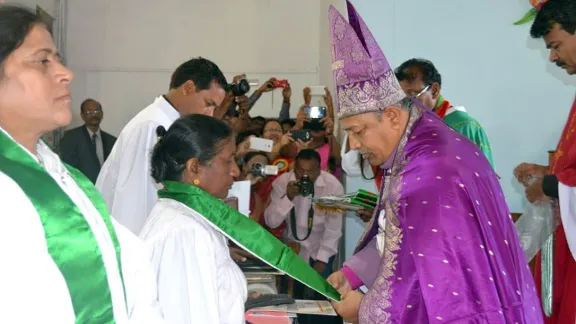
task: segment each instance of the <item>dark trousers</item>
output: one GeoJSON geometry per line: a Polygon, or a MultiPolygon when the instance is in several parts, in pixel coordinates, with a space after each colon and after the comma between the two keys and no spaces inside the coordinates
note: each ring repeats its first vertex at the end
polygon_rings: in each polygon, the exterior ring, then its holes
{"type": "MultiPolygon", "coordinates": [[[[338,316],[332,316],[310,315],[298,314],[298,324],[342,324],[343,320],[338,316]]],[[[297,281],[296,280],[294,287],[294,295],[295,299],[314,300],[326,300],[327,298],[297,281]]],[[[324,278],[327,278],[333,271],[333,265],[334,257],[331,257],[328,262],[325,271],[320,275],[324,278]]],[[[310,265],[313,266],[314,262],[311,258],[310,261],[310,265]]]]}

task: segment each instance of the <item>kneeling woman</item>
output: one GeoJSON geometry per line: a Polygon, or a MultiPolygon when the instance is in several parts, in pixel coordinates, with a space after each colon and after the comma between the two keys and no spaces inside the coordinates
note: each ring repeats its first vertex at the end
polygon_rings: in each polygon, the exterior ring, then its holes
{"type": "Polygon", "coordinates": [[[159,191],[159,199],[152,211],[140,235],[151,248],[159,292],[159,298],[167,323],[174,324],[199,323],[203,324],[244,323],[244,303],[247,297],[247,284],[244,275],[230,256],[226,238],[202,215],[212,208],[207,201],[225,198],[239,172],[234,156],[235,142],[231,129],[222,121],[203,115],[190,115],[178,119],[167,132],[161,127],[158,131],[160,139],[154,149],[152,157],[152,176],[159,183],[164,183],[165,189],[159,191]]]}

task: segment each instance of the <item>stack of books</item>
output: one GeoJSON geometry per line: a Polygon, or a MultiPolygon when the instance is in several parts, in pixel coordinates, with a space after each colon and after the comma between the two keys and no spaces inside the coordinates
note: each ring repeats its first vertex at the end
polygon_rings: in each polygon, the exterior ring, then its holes
{"type": "Polygon", "coordinates": [[[356,211],[362,209],[375,209],[378,201],[378,195],[361,189],[353,193],[337,196],[331,196],[316,198],[313,199],[313,201],[318,207],[326,209],[333,209],[347,211],[356,211]]]}

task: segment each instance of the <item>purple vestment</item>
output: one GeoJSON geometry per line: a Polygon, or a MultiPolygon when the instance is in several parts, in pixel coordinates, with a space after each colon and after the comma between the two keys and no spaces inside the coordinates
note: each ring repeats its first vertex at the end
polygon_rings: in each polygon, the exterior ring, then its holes
{"type": "MultiPolygon", "coordinates": [[[[382,258],[375,250],[373,239],[379,230],[376,212],[359,243],[355,256],[364,270],[355,274],[370,288],[361,303],[358,316],[361,324],[424,324],[428,323],[497,324],[541,324],[543,320],[535,285],[497,177],[489,162],[475,144],[448,126],[432,112],[422,107],[412,107],[406,130],[398,145],[391,167],[385,173],[380,204],[386,214],[385,245],[382,258]]],[[[405,97],[384,55],[364,22],[348,1],[348,21],[331,6],[330,11],[333,69],[338,98],[339,118],[346,118],[359,114],[382,111],[387,107],[396,105],[405,97]]]]}
{"type": "MultiPolygon", "coordinates": [[[[414,108],[408,130],[401,141],[390,174],[385,177],[382,202],[386,219],[386,245],[377,276],[362,302],[359,314],[360,323],[491,323],[516,323],[537,324],[543,321],[534,282],[517,235],[496,174],[485,157],[474,143],[450,128],[429,112],[414,108]]],[[[374,216],[358,246],[363,249],[377,232],[377,220],[374,216]]]]}

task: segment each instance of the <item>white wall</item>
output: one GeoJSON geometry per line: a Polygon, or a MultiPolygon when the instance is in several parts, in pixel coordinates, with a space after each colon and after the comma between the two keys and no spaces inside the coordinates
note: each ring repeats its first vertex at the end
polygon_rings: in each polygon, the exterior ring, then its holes
{"type": "MultiPolygon", "coordinates": [[[[72,0],[68,8],[67,60],[76,75],[72,88],[76,113],[74,125],[79,125],[79,103],[88,96],[102,101],[105,111],[104,129],[117,134],[129,119],[167,89],[170,75],[177,65],[190,57],[203,56],[213,60],[231,77],[241,72],[263,81],[272,76],[289,79],[293,85],[293,116],[302,100],[299,89],[307,85],[332,85],[331,62],[327,21],[327,6],[332,3],[345,14],[344,0],[298,0],[286,1],[272,0],[154,1],[72,0]]],[[[512,169],[521,161],[547,162],[546,150],[554,149],[573,98],[575,81],[545,61],[547,56],[541,41],[529,39],[528,26],[513,26],[512,22],[522,16],[529,8],[527,0],[501,1],[494,0],[478,1],[445,0],[441,3],[427,0],[353,0],[394,67],[412,57],[426,57],[436,64],[444,78],[443,93],[453,103],[464,106],[483,124],[492,143],[495,162],[511,211],[520,212],[525,204],[521,189],[512,177],[512,169]]],[[[252,115],[277,116],[281,95],[279,91],[261,98],[252,115]]],[[[346,251],[349,256],[364,226],[350,214],[346,222],[346,251]]],[[[347,178],[346,183],[348,191],[373,186],[358,179],[347,178]]]]}
{"type": "MultiPolygon", "coordinates": [[[[301,89],[305,86],[320,84],[319,60],[320,46],[320,2],[305,0],[282,1],[270,0],[243,0],[192,1],[172,0],[160,1],[118,0],[70,0],[68,10],[67,59],[69,65],[75,73],[75,80],[72,87],[75,113],[74,126],[80,124],[79,103],[87,97],[92,97],[102,102],[105,113],[103,128],[117,135],[124,124],[139,111],[152,102],[153,98],[167,90],[171,73],[179,64],[192,57],[203,56],[216,62],[229,78],[241,73],[247,73],[249,78],[256,78],[262,83],[272,76],[289,79],[293,88],[293,115],[302,102],[301,89]]],[[[251,115],[277,116],[281,105],[282,93],[278,90],[264,96],[253,109],[251,115]]]]}
{"type": "MultiPolygon", "coordinates": [[[[411,57],[423,57],[433,61],[443,76],[443,92],[448,100],[466,107],[468,111],[482,123],[491,141],[497,171],[509,205],[513,212],[521,212],[526,202],[521,188],[513,178],[512,169],[523,160],[547,164],[547,151],[555,148],[574,97],[576,78],[570,78],[561,70],[547,62],[547,54],[541,40],[532,40],[529,36],[529,26],[513,26],[512,24],[530,8],[527,0],[502,1],[497,0],[475,1],[445,0],[441,2],[425,0],[389,0],[385,1],[353,0],[354,4],[365,20],[393,66],[397,66],[411,57]]],[[[347,219],[347,255],[349,255],[363,228],[352,216],[347,219]]],[[[361,186],[360,179],[346,179],[349,189],[361,186]]]]}

